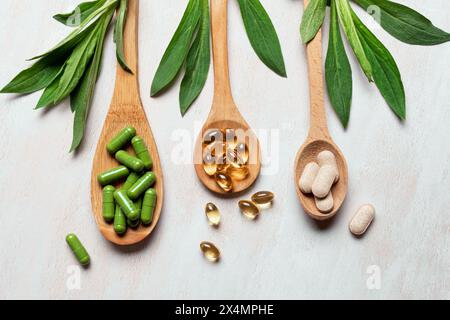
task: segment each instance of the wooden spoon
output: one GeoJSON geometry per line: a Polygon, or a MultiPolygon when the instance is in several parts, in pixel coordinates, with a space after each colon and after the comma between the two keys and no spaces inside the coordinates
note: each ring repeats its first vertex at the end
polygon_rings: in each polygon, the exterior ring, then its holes
{"type": "Polygon", "coordinates": [[[213,0],[211,3],[211,20],[213,47],[214,69],[215,79],[214,83],[215,87],[213,103],[210,113],[202,129],[195,145],[194,158],[194,163],[196,172],[199,179],[209,190],[222,195],[239,193],[249,188],[255,181],[259,175],[261,169],[259,142],[255,134],[239,112],[232,96],[229,77],[228,58],[227,31],[227,0],[213,0]],[[218,186],[213,177],[208,176],[203,169],[203,149],[202,145],[203,139],[203,135],[210,129],[242,129],[246,136],[245,139],[247,143],[249,151],[249,161],[248,163],[249,175],[245,180],[239,181],[234,181],[232,191],[226,192],[218,186]]]}
{"type": "MultiPolygon", "coordinates": [[[[342,153],[331,138],[327,126],[327,122],[324,103],[324,91],[322,64],[322,35],[320,30],[315,38],[307,45],[307,54],[309,74],[310,94],[310,128],[308,136],[305,142],[297,154],[295,162],[295,181],[298,197],[304,209],[308,215],[317,220],[326,220],[334,216],[340,208],[346,196],[348,187],[348,173],[346,161],[342,153]],[[334,209],[329,213],[321,213],[316,207],[313,195],[306,195],[302,193],[298,186],[298,182],[305,166],[310,162],[316,161],[317,155],[324,150],[332,151],[336,158],[340,177],[338,181],[333,187],[331,191],[334,199],[334,209]]],[[[309,0],[304,0],[305,8],[308,4],[309,0]]]]}
{"type": "Polygon", "coordinates": [[[128,14],[124,34],[125,57],[128,64],[134,74],[127,73],[118,64],[117,69],[115,90],[112,101],[97,147],[93,162],[91,181],[91,199],[94,216],[97,224],[103,236],[108,240],[118,245],[132,245],[144,240],[155,228],[159,220],[163,201],[163,178],[161,166],[156,144],[143,108],[139,93],[138,74],[138,47],[137,43],[138,37],[138,12],[139,0],[129,0],[128,14]],[[153,160],[153,171],[157,177],[157,181],[154,187],[157,191],[157,205],[154,212],[154,219],[150,226],[139,226],[136,230],[129,228],[124,236],[116,235],[112,225],[105,222],[102,216],[102,188],[97,180],[98,174],[119,165],[115,159],[106,150],[107,143],[120,131],[128,125],[135,127],[138,135],[142,137],[147,144],[153,160]]]}

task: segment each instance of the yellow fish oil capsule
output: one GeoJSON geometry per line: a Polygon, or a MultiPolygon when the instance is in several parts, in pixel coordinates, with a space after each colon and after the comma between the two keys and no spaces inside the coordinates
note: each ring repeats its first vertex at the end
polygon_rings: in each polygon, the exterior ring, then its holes
{"type": "Polygon", "coordinates": [[[203,162],[203,168],[205,172],[208,176],[214,176],[217,171],[217,165],[213,156],[209,154],[208,154],[204,157],[203,162]]]}
{"type": "Polygon", "coordinates": [[[216,142],[223,142],[224,138],[224,133],[219,129],[210,129],[206,131],[206,132],[203,136],[203,142],[204,146],[210,145],[211,143],[216,142]]]}
{"type": "Polygon", "coordinates": [[[274,199],[274,193],[273,193],[269,191],[261,191],[252,195],[251,198],[252,202],[258,205],[271,205],[274,199]]]}
{"type": "Polygon", "coordinates": [[[238,138],[236,134],[236,133],[235,129],[234,129],[229,128],[225,130],[225,136],[226,140],[225,140],[228,146],[228,147],[233,148],[236,146],[238,138]]]}
{"type": "Polygon", "coordinates": [[[216,159],[221,157],[226,151],[226,145],[224,142],[218,141],[219,142],[214,142],[210,144],[205,147],[204,152],[205,155],[209,154],[216,158],[216,159]]]}
{"type": "Polygon", "coordinates": [[[241,159],[236,150],[232,149],[227,149],[226,154],[226,158],[227,162],[236,166],[241,166],[245,165],[245,162],[241,159]]]}
{"type": "Polygon", "coordinates": [[[244,143],[240,143],[236,146],[235,150],[244,163],[245,164],[247,164],[249,159],[249,151],[247,145],[244,143]]]}
{"type": "Polygon", "coordinates": [[[229,175],[223,172],[217,172],[215,175],[215,180],[216,182],[219,186],[222,189],[226,192],[230,192],[232,190],[233,186],[232,180],[231,179],[229,175]]]}
{"type": "Polygon", "coordinates": [[[207,217],[209,224],[215,227],[216,227],[220,224],[221,218],[221,214],[219,210],[216,205],[210,202],[211,203],[207,203],[205,209],[205,213],[207,217]]]}
{"type": "Polygon", "coordinates": [[[249,174],[249,170],[247,166],[238,166],[230,165],[227,169],[227,173],[229,174],[232,179],[239,181],[245,180],[248,176],[249,174]]]}
{"type": "Polygon", "coordinates": [[[220,158],[216,160],[217,168],[217,172],[226,172],[226,171],[230,166],[230,165],[227,161],[226,155],[224,153],[220,158]]]}
{"type": "Polygon", "coordinates": [[[259,208],[252,202],[250,201],[245,200],[241,200],[238,204],[242,214],[248,218],[253,220],[257,218],[260,212],[259,208]]]}
{"type": "Polygon", "coordinates": [[[200,243],[200,248],[204,256],[208,261],[213,262],[217,262],[220,258],[220,252],[218,248],[212,243],[210,242],[204,241],[200,243]]]}

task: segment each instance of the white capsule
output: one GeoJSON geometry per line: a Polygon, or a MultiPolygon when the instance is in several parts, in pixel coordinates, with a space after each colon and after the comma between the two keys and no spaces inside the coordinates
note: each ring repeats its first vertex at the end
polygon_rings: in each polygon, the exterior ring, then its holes
{"type": "Polygon", "coordinates": [[[375,216],[375,208],[369,204],[365,204],[359,208],[351,220],[349,224],[349,228],[352,233],[357,236],[360,236],[364,234],[370,225],[373,220],[375,216]]]}
{"type": "Polygon", "coordinates": [[[312,193],[318,198],[324,198],[328,195],[334,183],[336,175],[336,170],[334,166],[329,165],[325,165],[320,168],[314,181],[312,187],[312,193]]]}
{"type": "Polygon", "coordinates": [[[323,213],[328,213],[332,211],[334,206],[334,201],[331,191],[326,197],[321,199],[316,197],[315,198],[315,203],[318,210],[323,213]]]}
{"type": "Polygon", "coordinates": [[[317,157],[317,161],[319,165],[319,166],[330,165],[334,166],[336,169],[336,177],[334,182],[336,183],[339,179],[339,171],[335,155],[330,151],[327,150],[320,152],[317,157]]]}
{"type": "Polygon", "coordinates": [[[314,162],[309,162],[305,167],[300,178],[298,183],[300,189],[303,193],[308,194],[312,192],[312,186],[315,179],[319,170],[319,168],[318,164],[314,162]]]}

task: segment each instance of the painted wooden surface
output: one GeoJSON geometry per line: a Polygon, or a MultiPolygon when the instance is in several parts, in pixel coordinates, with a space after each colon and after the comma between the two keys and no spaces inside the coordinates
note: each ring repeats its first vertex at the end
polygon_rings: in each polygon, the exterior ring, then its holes
{"type": "MultiPolygon", "coordinates": [[[[24,97],[0,96],[0,183],[1,189],[0,298],[111,298],[115,299],[200,298],[450,298],[450,195],[450,151],[448,140],[450,132],[450,59],[450,44],[434,47],[416,47],[402,44],[367,20],[394,55],[402,73],[407,95],[407,121],[404,125],[397,120],[373,85],[368,84],[352,57],[354,85],[353,106],[349,128],[344,132],[326,99],[330,132],[347,159],[349,170],[349,193],[340,214],[327,226],[319,226],[304,214],[297,199],[292,172],[295,153],[307,135],[309,102],[306,57],[297,32],[303,5],[300,0],[262,1],[271,15],[282,42],[289,79],[281,79],[261,64],[252,50],[245,34],[236,2],[230,1],[229,22],[230,75],[235,101],[244,117],[260,137],[263,165],[261,176],[243,198],[263,189],[273,190],[277,197],[273,208],[264,212],[256,222],[248,221],[238,212],[237,199],[218,198],[205,189],[197,179],[192,164],[192,149],[195,138],[208,114],[213,94],[212,70],[204,91],[190,112],[182,120],[178,107],[178,87],[155,99],[149,98],[152,76],[185,7],[184,0],[153,1],[143,0],[140,6],[140,88],[144,106],[159,148],[165,180],[165,200],[160,222],[148,241],[135,248],[120,248],[104,240],[93,219],[90,201],[90,170],[95,149],[114,89],[115,57],[111,31],[106,44],[103,68],[99,80],[83,147],[77,155],[68,154],[72,132],[72,116],[67,102],[48,112],[32,111],[39,94],[24,97]],[[364,238],[356,239],[348,232],[348,223],[357,208],[368,201],[377,208],[377,216],[364,238]],[[92,264],[87,270],[79,269],[64,239],[68,232],[76,232],[91,254],[92,264]],[[213,266],[201,256],[199,245],[202,240],[213,241],[222,251],[222,261],[213,266]],[[203,210],[208,201],[214,201],[223,212],[221,227],[216,230],[208,226],[203,210]]],[[[3,17],[0,21],[1,74],[0,85],[4,84],[22,68],[27,66],[26,59],[49,48],[69,31],[51,19],[51,15],[71,8],[77,1],[39,0],[2,0],[0,6],[3,17]]],[[[430,5],[418,0],[400,1],[418,9],[444,29],[450,30],[449,1],[435,0],[430,5]]]]}

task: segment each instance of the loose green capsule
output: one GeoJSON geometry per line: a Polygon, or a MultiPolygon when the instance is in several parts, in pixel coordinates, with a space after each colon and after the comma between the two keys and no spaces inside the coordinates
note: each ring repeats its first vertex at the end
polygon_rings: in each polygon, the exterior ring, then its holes
{"type": "Polygon", "coordinates": [[[125,146],[136,134],[136,130],[133,126],[128,126],[116,135],[107,145],[107,149],[110,154],[114,154],[125,146]]]}
{"type": "Polygon", "coordinates": [[[119,190],[114,192],[114,197],[116,201],[119,205],[123,212],[126,216],[128,218],[131,220],[135,220],[137,219],[139,214],[139,210],[136,208],[134,204],[127,195],[127,191],[120,189],[122,190],[119,190]]]}
{"type": "Polygon", "coordinates": [[[119,235],[121,235],[125,233],[127,229],[127,225],[126,221],[127,219],[119,205],[116,205],[115,211],[114,224],[114,228],[115,232],[119,235]]]}
{"type": "Polygon", "coordinates": [[[119,150],[115,155],[116,160],[130,169],[136,172],[141,172],[144,168],[144,162],[139,159],[122,150],[119,150]]]}
{"type": "Polygon", "coordinates": [[[138,198],[148,189],[154,184],[156,180],[156,175],[152,172],[148,172],[142,176],[128,191],[127,193],[128,197],[132,200],[134,200],[138,198]]]}
{"type": "Polygon", "coordinates": [[[115,189],[112,185],[108,185],[103,188],[103,210],[102,212],[104,220],[108,222],[112,222],[114,220],[115,208],[114,195],[115,189]]]}
{"type": "Polygon", "coordinates": [[[146,169],[151,169],[153,165],[153,161],[146,145],[144,141],[141,137],[137,136],[131,140],[135,152],[138,158],[143,161],[145,170],[146,169]]]}
{"type": "Polygon", "coordinates": [[[103,186],[110,184],[112,184],[128,176],[130,172],[129,171],[127,167],[123,166],[119,166],[117,167],[102,173],[98,175],[98,179],[99,183],[103,186]]]}
{"type": "Polygon", "coordinates": [[[138,179],[139,181],[140,176],[139,174],[135,172],[131,172],[127,179],[123,185],[121,189],[124,190],[128,191],[137,181],[138,179]]]}
{"type": "Polygon", "coordinates": [[[80,264],[84,266],[88,265],[90,262],[90,257],[84,246],[82,244],[78,238],[75,234],[68,234],[66,237],[66,241],[75,255],[80,264]]]}
{"type": "Polygon", "coordinates": [[[145,192],[145,193],[142,205],[141,216],[141,220],[144,225],[148,225],[152,222],[157,200],[157,193],[155,189],[151,188],[145,192]]]}

